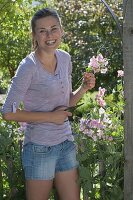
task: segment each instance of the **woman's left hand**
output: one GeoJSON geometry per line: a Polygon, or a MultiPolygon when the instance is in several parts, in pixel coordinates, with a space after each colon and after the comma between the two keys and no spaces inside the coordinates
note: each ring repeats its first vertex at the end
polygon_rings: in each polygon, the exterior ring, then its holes
{"type": "Polygon", "coordinates": [[[83,77],[82,88],[83,86],[84,90],[88,91],[86,90],[90,90],[95,87],[96,78],[95,77],[93,73],[85,72],[83,75],[83,77]]]}

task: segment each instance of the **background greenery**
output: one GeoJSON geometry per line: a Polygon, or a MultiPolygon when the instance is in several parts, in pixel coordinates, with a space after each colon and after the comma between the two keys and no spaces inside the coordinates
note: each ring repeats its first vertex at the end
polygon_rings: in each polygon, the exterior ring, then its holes
{"type": "MultiPolygon", "coordinates": [[[[114,125],[118,121],[116,131],[116,136],[121,135],[120,139],[112,143],[106,142],[100,142],[100,144],[89,139],[82,135],[79,131],[77,115],[78,119],[86,114],[95,104],[92,100],[91,104],[87,95],[81,100],[85,103],[81,110],[78,110],[74,115],[76,116],[72,126],[77,132],[77,142],[79,153],[79,157],[78,158],[81,163],[81,181],[84,197],[92,200],[97,199],[105,200],[108,199],[110,200],[123,199],[122,191],[123,187],[123,119],[120,115],[120,109],[116,110],[114,105],[116,104],[123,105],[123,100],[119,98],[118,92],[111,93],[118,90],[117,70],[123,68],[122,51],[122,40],[118,29],[115,22],[105,6],[100,0],[85,0],[79,1],[71,0],[39,1],[42,3],[36,6],[32,4],[32,0],[11,0],[0,0],[0,8],[1,12],[0,19],[0,75],[0,92],[5,93],[12,78],[20,62],[31,50],[30,19],[36,9],[47,6],[57,9],[61,17],[65,33],[61,47],[62,48],[70,53],[72,57],[73,67],[73,88],[77,88],[81,82],[80,80],[91,57],[99,51],[106,57],[109,59],[109,73],[105,76],[101,74],[97,75],[97,83],[95,89],[97,91],[99,86],[107,88],[108,104],[114,116],[114,125]],[[103,162],[104,158],[108,158],[104,164],[106,173],[95,177],[99,159],[103,162]],[[102,152],[98,156],[99,150],[99,144],[102,152]],[[80,146],[83,142],[83,146],[82,153],[80,146]],[[113,98],[114,104],[111,104],[113,98]],[[98,158],[101,154],[102,158],[98,158]]],[[[0,199],[24,200],[25,198],[23,173],[21,165],[20,153],[21,147],[21,140],[23,136],[18,133],[18,124],[14,123],[7,123],[0,118],[0,199]]],[[[107,0],[107,2],[117,17],[121,26],[122,26],[122,0],[107,0]]],[[[1,100],[2,105],[3,100],[1,100]]]]}

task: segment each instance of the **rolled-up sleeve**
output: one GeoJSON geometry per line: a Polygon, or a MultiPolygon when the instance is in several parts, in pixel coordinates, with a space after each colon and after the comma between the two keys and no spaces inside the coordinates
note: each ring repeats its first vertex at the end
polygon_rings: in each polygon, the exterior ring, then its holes
{"type": "Polygon", "coordinates": [[[12,79],[11,84],[8,90],[6,98],[1,110],[2,114],[4,114],[10,112],[16,112],[16,110],[19,106],[21,102],[23,102],[25,95],[31,83],[31,82],[33,75],[34,71],[35,73],[35,68],[34,64],[29,64],[25,60],[21,62],[17,70],[15,75],[12,79]]]}

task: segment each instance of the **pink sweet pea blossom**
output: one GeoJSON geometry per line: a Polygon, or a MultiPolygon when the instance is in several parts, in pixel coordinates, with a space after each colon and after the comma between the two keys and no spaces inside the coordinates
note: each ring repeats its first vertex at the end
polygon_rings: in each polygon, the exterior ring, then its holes
{"type": "Polygon", "coordinates": [[[99,64],[96,58],[95,57],[94,55],[90,60],[90,61],[89,65],[95,68],[98,68],[99,66],[99,64]]]}
{"type": "Polygon", "coordinates": [[[95,57],[94,55],[90,60],[89,64],[87,65],[91,67],[92,67],[92,68],[95,74],[96,73],[100,72],[100,69],[99,64],[96,58],[95,57]]]}
{"type": "Polygon", "coordinates": [[[108,65],[108,60],[106,58],[105,59],[101,53],[96,56],[97,57],[94,56],[91,58],[89,63],[88,64],[88,69],[92,68],[91,69],[95,72],[94,73],[102,72],[101,73],[105,74],[107,71],[108,70],[106,66],[108,65]]]}
{"type": "Polygon", "coordinates": [[[113,141],[113,137],[111,136],[109,136],[108,139],[108,141],[113,141]]]}
{"type": "Polygon", "coordinates": [[[82,118],[80,120],[80,127],[79,128],[81,132],[85,130],[86,126],[86,119],[82,118]]]}
{"type": "Polygon", "coordinates": [[[90,120],[90,128],[92,128],[103,129],[104,127],[102,123],[102,121],[101,123],[99,119],[92,119],[94,120],[90,120]]]}
{"type": "Polygon", "coordinates": [[[98,62],[104,63],[104,59],[102,54],[100,54],[102,53],[98,54],[96,58],[98,62]]]}
{"type": "Polygon", "coordinates": [[[98,62],[103,64],[105,66],[109,65],[108,64],[108,60],[106,58],[105,59],[101,53],[99,54],[98,54],[96,58],[98,62]]]}
{"type": "Polygon", "coordinates": [[[103,97],[105,95],[106,89],[104,88],[99,87],[99,91],[98,92],[97,97],[103,97]]]}
{"type": "Polygon", "coordinates": [[[106,124],[105,122],[100,120],[101,119],[89,119],[81,118],[80,123],[80,131],[85,135],[89,137],[95,141],[95,143],[98,139],[100,140],[104,140],[113,141],[113,137],[108,135],[105,135],[104,132],[105,127],[106,129],[106,124]]]}
{"type": "Polygon", "coordinates": [[[99,90],[97,95],[96,96],[96,100],[98,104],[102,107],[104,107],[106,104],[105,100],[103,98],[105,94],[106,90],[107,89],[103,88],[99,87],[99,90]]]}
{"type": "MultiPolygon", "coordinates": [[[[94,109],[93,107],[93,111],[91,111],[88,114],[89,117],[81,118],[80,123],[80,131],[85,135],[92,139],[92,140],[96,142],[98,140],[105,140],[112,141],[113,139],[113,138],[109,133],[108,131],[109,127],[112,127],[112,122],[110,118],[110,114],[106,113],[106,103],[104,99],[105,94],[106,90],[105,88],[99,87],[98,92],[96,95],[95,99],[96,103],[94,109]],[[106,132],[106,128],[107,130],[107,135],[106,132]]],[[[97,73],[98,72],[102,73],[106,73],[108,69],[107,70],[108,61],[106,58],[105,59],[101,53],[96,56],[93,56],[88,64],[87,72],[93,71],[93,73],[97,73]]],[[[122,72],[120,70],[119,72],[119,76],[122,76],[122,72]]]]}
{"type": "Polygon", "coordinates": [[[105,107],[106,103],[104,99],[101,97],[100,96],[97,100],[97,103],[100,105],[98,106],[105,107]]]}

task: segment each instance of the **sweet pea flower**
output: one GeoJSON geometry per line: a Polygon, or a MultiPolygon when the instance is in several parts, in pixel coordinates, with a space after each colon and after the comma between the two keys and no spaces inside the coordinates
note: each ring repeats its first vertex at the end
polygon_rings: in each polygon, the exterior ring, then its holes
{"type": "Polygon", "coordinates": [[[89,137],[92,137],[94,135],[94,131],[91,129],[88,130],[87,128],[84,133],[85,134],[89,137]]]}
{"type": "Polygon", "coordinates": [[[102,107],[104,107],[106,104],[105,100],[103,98],[105,94],[106,90],[107,89],[103,88],[99,87],[99,90],[97,95],[96,96],[96,100],[98,104],[102,107]]]}
{"type": "Polygon", "coordinates": [[[92,119],[94,120],[90,120],[90,128],[92,128],[103,129],[104,127],[102,123],[102,121],[101,123],[99,119],[92,119]]]}
{"type": "Polygon", "coordinates": [[[106,105],[106,103],[104,99],[100,97],[100,98],[97,99],[97,103],[98,103],[100,107],[105,107],[106,105]]]}
{"type": "Polygon", "coordinates": [[[124,71],[122,70],[118,70],[117,73],[118,73],[117,77],[123,77],[124,75],[124,71]]]}
{"type": "Polygon", "coordinates": [[[105,114],[105,109],[101,107],[100,106],[99,113],[100,117],[101,115],[105,114]]]}
{"type": "Polygon", "coordinates": [[[81,132],[85,130],[86,128],[86,119],[82,118],[80,120],[80,127],[79,128],[81,132]]]}
{"type": "Polygon", "coordinates": [[[98,139],[102,139],[102,138],[104,134],[103,130],[99,130],[101,129],[97,130],[97,136],[100,138],[98,139]]]}
{"type": "Polygon", "coordinates": [[[97,57],[94,56],[91,58],[89,63],[88,64],[88,69],[92,68],[91,69],[95,72],[94,73],[102,72],[101,73],[105,74],[107,71],[107,67],[106,67],[108,64],[108,60],[106,58],[105,59],[101,53],[96,56],[97,57]]]}
{"type": "Polygon", "coordinates": [[[105,59],[101,53],[99,54],[98,54],[96,58],[98,62],[102,64],[103,66],[107,66],[108,64],[108,60],[106,58],[105,59]]]}
{"type": "Polygon", "coordinates": [[[101,68],[101,73],[104,74],[106,74],[108,69],[106,68],[102,69],[101,68]]]}
{"type": "Polygon", "coordinates": [[[111,136],[109,136],[108,139],[109,141],[113,141],[113,137],[111,136]]]}
{"type": "Polygon", "coordinates": [[[97,136],[95,135],[93,135],[92,138],[94,141],[97,141],[97,136]]]}
{"type": "Polygon", "coordinates": [[[18,132],[20,133],[24,132],[27,126],[27,123],[25,122],[19,122],[17,123],[21,126],[18,128],[18,132]]]}
{"type": "Polygon", "coordinates": [[[100,97],[103,97],[106,91],[106,89],[104,88],[99,87],[99,93],[98,93],[100,97]]]}
{"type": "Polygon", "coordinates": [[[107,114],[104,114],[103,121],[104,123],[108,124],[112,124],[112,122],[110,118],[109,118],[107,114]]]}
{"type": "Polygon", "coordinates": [[[98,62],[104,63],[105,60],[104,59],[102,54],[100,54],[102,53],[98,54],[96,58],[98,62]]]}
{"type": "Polygon", "coordinates": [[[95,68],[99,68],[99,64],[96,58],[95,57],[94,55],[90,60],[89,64],[87,65],[94,67],[95,68]]]}
{"type": "Polygon", "coordinates": [[[91,67],[95,74],[96,73],[100,72],[100,67],[98,62],[96,58],[95,57],[94,55],[90,60],[89,64],[88,62],[88,67],[91,67]]]}

